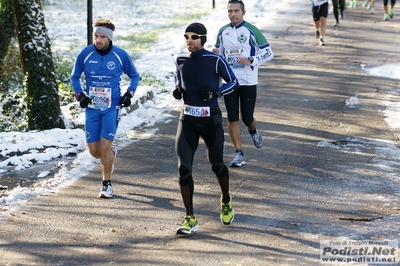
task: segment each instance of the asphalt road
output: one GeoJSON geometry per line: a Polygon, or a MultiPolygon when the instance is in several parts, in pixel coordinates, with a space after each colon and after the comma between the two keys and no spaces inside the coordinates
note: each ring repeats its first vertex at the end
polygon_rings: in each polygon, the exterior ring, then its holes
{"type": "MultiPolygon", "coordinates": [[[[376,14],[371,16],[366,8],[350,9],[338,29],[333,30],[333,16],[328,18],[328,29],[325,47],[320,47],[315,37],[308,1],[301,9],[281,14],[272,28],[261,27],[274,50],[275,58],[260,69],[258,101],[255,115],[258,121],[258,128],[264,138],[264,146],[260,149],[255,148],[243,126],[243,137],[246,165],[240,168],[231,168],[231,190],[236,216],[232,226],[225,226],[220,222],[218,204],[220,193],[216,180],[206,160],[204,145],[200,145],[195,157],[194,170],[195,189],[194,206],[200,227],[199,231],[187,237],[178,237],[174,234],[184,215],[178,184],[177,165],[174,144],[178,113],[174,112],[171,120],[155,125],[159,129],[152,139],[145,139],[119,150],[113,179],[115,197],[109,200],[97,199],[100,186],[100,173],[97,169],[65,189],[51,195],[32,200],[23,208],[13,213],[0,227],[0,265],[283,265],[325,265],[320,259],[320,242],[326,240],[399,240],[400,214],[399,198],[400,192],[398,173],[399,163],[397,143],[400,130],[389,128],[384,116],[385,102],[399,100],[399,80],[369,76],[361,68],[389,64],[398,64],[400,57],[398,17],[388,22],[382,21],[381,1],[376,4],[376,14]],[[351,109],[345,102],[352,97],[357,97],[359,103],[351,109]]],[[[226,133],[225,161],[229,163],[233,157],[233,147],[226,133]]]]}

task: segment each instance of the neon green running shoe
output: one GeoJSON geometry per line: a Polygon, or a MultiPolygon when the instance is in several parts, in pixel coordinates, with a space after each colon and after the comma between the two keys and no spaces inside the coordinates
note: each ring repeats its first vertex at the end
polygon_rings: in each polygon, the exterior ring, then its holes
{"type": "Polygon", "coordinates": [[[177,235],[187,235],[197,231],[199,228],[199,226],[196,218],[189,215],[185,217],[183,223],[182,221],[182,226],[177,229],[177,235]]]}
{"type": "Polygon", "coordinates": [[[389,13],[389,17],[392,19],[394,15],[393,9],[390,9],[389,13]]]}
{"type": "Polygon", "coordinates": [[[228,225],[232,223],[234,219],[234,212],[232,202],[232,197],[230,197],[230,201],[226,204],[225,205],[222,201],[222,197],[221,200],[220,204],[221,212],[220,219],[223,224],[228,225]]]}
{"type": "Polygon", "coordinates": [[[387,21],[389,19],[389,15],[388,14],[384,14],[384,19],[382,20],[387,21]]]}

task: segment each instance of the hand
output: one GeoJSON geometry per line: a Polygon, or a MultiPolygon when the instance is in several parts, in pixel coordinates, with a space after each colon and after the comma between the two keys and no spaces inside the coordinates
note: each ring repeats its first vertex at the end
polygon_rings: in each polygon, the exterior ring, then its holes
{"type": "Polygon", "coordinates": [[[129,107],[131,104],[131,99],[133,96],[133,92],[126,92],[121,98],[119,104],[120,102],[121,107],[129,107]]]}
{"type": "Polygon", "coordinates": [[[218,93],[214,90],[212,90],[208,87],[204,87],[200,89],[200,93],[203,100],[206,101],[213,99],[218,97],[218,93]]]}
{"type": "Polygon", "coordinates": [[[236,61],[240,64],[245,65],[250,65],[252,64],[252,60],[251,62],[250,59],[242,57],[240,58],[236,61]]]}
{"type": "Polygon", "coordinates": [[[175,90],[173,92],[173,97],[178,100],[182,99],[182,95],[181,88],[180,86],[176,86],[175,90]]]}
{"type": "Polygon", "coordinates": [[[79,93],[78,98],[77,96],[77,101],[79,101],[81,109],[82,108],[86,108],[90,103],[91,105],[91,99],[88,97],[83,93],[79,93]]]}

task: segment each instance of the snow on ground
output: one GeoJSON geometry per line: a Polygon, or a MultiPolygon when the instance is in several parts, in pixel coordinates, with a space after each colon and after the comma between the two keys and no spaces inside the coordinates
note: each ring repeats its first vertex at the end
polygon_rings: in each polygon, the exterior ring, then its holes
{"type": "MultiPolygon", "coordinates": [[[[130,0],[111,1],[104,0],[93,5],[93,20],[100,18],[110,19],[116,26],[114,44],[130,51],[132,44],[125,40],[118,40],[130,35],[143,33],[156,29],[162,28],[158,36],[159,40],[138,58],[133,61],[140,74],[149,73],[163,81],[169,92],[163,94],[160,88],[153,86],[139,86],[133,101],[137,100],[149,91],[154,91],[154,98],[142,104],[132,113],[125,112],[118,129],[115,144],[120,149],[138,139],[134,129],[151,126],[160,121],[168,121],[170,111],[179,108],[181,103],[173,99],[170,92],[173,87],[173,75],[174,67],[173,56],[185,51],[183,35],[187,22],[181,23],[178,27],[174,26],[178,18],[190,14],[194,10],[203,16],[197,17],[189,22],[200,21],[208,28],[207,50],[213,46],[218,28],[228,22],[225,0],[217,0],[215,9],[211,8],[212,1],[150,0],[138,3],[130,0]]],[[[0,199],[0,206],[3,211],[10,211],[30,199],[53,192],[70,184],[83,176],[96,166],[96,160],[90,156],[86,149],[85,136],[83,129],[54,129],[41,132],[37,131],[25,132],[0,132],[0,175],[0,191],[5,191],[0,199]],[[67,162],[62,160],[57,162],[58,172],[53,176],[49,176],[49,170],[38,173],[39,181],[29,187],[18,186],[11,190],[1,185],[5,173],[27,169],[34,164],[44,164],[65,156],[76,156],[72,163],[73,167],[67,167],[67,162]]],[[[86,26],[86,1],[66,1],[44,0],[46,25],[52,40],[52,51],[57,59],[71,61],[71,68],[76,56],[87,43],[86,26]]],[[[257,25],[262,22],[263,26],[274,23],[274,15],[286,9],[291,9],[303,4],[295,0],[284,0],[285,4],[277,0],[246,0],[247,13],[245,19],[257,25]]],[[[371,76],[400,77],[400,66],[390,65],[367,70],[371,76]]],[[[400,127],[399,120],[394,118],[399,116],[400,104],[389,106],[386,112],[388,124],[394,128],[400,127]]],[[[70,116],[68,106],[61,106],[67,123],[72,122],[77,125],[82,125],[84,120],[83,112],[76,120],[70,116]]],[[[157,133],[157,129],[153,129],[141,137],[148,138],[157,133]]],[[[358,104],[358,99],[353,97],[348,102],[352,108],[358,104]]]]}

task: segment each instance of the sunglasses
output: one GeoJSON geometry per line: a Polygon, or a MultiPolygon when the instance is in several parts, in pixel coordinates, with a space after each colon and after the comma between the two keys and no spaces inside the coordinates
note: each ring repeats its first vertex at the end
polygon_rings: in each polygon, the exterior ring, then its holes
{"type": "Polygon", "coordinates": [[[196,40],[200,38],[201,37],[206,36],[206,34],[194,34],[190,35],[188,34],[184,34],[184,38],[187,40],[189,39],[196,40]]]}

